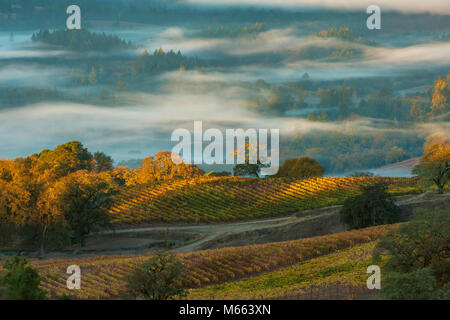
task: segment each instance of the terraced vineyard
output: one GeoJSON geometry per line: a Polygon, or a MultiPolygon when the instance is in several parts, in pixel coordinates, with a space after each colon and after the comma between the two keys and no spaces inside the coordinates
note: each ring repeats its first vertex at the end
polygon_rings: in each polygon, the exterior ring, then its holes
{"type": "MultiPolygon", "coordinates": [[[[187,288],[197,288],[215,284],[221,284],[236,280],[242,279],[294,265],[317,257],[334,253],[344,249],[353,247],[358,244],[373,242],[389,229],[397,227],[399,225],[386,225],[312,238],[242,247],[236,247],[187,253],[178,253],[177,256],[187,268],[183,281],[183,286],[187,288]]],[[[65,259],[53,259],[42,261],[36,261],[31,263],[36,267],[43,278],[43,287],[49,291],[53,297],[59,296],[65,293],[79,299],[106,299],[117,298],[124,289],[123,277],[130,273],[134,266],[150,258],[150,254],[133,256],[100,256],[89,258],[65,259]],[[82,277],[81,290],[70,291],[66,287],[67,276],[66,271],[67,267],[74,264],[80,266],[82,277]]]]}
{"type": "Polygon", "coordinates": [[[366,177],[358,178],[347,177],[339,178],[330,177],[302,179],[282,178],[259,179],[255,178],[229,177],[217,177],[215,178],[200,178],[188,180],[179,180],[167,183],[126,188],[118,195],[110,212],[115,223],[160,223],[187,222],[191,223],[200,222],[221,222],[242,220],[283,215],[303,210],[340,204],[349,196],[360,192],[359,185],[368,184],[383,180],[389,184],[392,192],[397,193],[418,191],[418,178],[370,178],[366,177]]]}

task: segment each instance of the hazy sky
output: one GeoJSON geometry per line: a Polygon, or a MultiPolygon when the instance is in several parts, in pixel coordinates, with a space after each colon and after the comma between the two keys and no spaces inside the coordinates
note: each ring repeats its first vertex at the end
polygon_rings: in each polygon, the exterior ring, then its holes
{"type": "Polygon", "coordinates": [[[381,7],[381,9],[392,9],[407,12],[428,12],[446,14],[450,14],[450,0],[430,0],[426,1],[420,0],[186,0],[187,2],[201,4],[230,5],[262,5],[278,7],[324,7],[340,9],[365,9],[370,5],[377,5],[381,7]]]}

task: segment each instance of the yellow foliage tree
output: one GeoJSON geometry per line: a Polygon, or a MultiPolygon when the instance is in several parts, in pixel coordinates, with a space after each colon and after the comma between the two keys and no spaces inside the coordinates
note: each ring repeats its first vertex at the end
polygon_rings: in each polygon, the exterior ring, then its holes
{"type": "Polygon", "coordinates": [[[447,80],[449,78],[447,75],[447,79],[442,78],[444,77],[439,77],[435,82],[433,89],[432,101],[432,105],[431,107],[433,114],[439,114],[445,112],[448,107],[450,92],[449,84],[447,80]]]}
{"type": "Polygon", "coordinates": [[[437,187],[439,193],[443,193],[444,188],[450,176],[450,137],[446,134],[436,134],[428,137],[424,145],[424,152],[420,162],[414,169],[413,172],[423,177],[426,181],[434,183],[437,187]]]}

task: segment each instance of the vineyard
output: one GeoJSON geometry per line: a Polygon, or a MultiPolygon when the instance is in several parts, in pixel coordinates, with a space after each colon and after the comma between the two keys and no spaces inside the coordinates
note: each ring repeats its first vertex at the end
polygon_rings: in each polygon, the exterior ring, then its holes
{"type": "Polygon", "coordinates": [[[296,265],[242,280],[190,290],[188,299],[205,300],[221,300],[230,299],[234,300],[257,299],[322,299],[351,298],[361,294],[368,295],[374,293],[366,288],[366,280],[368,276],[366,270],[371,263],[372,251],[376,241],[359,245],[327,255],[296,264],[296,265]]]}
{"type": "Polygon", "coordinates": [[[217,177],[215,178],[201,178],[186,180],[180,180],[158,184],[125,188],[116,198],[110,213],[114,222],[119,224],[132,223],[167,223],[180,222],[187,223],[210,222],[224,222],[284,215],[304,210],[340,204],[349,196],[354,195],[360,192],[360,186],[383,180],[389,185],[389,190],[394,194],[419,192],[418,179],[414,178],[393,178],[345,177],[341,178],[329,177],[304,179],[282,178],[259,179],[255,178],[229,177],[217,177]]]}
{"type": "MultiPolygon", "coordinates": [[[[388,230],[398,225],[386,225],[312,238],[242,247],[235,247],[186,253],[178,253],[177,258],[181,260],[186,267],[182,285],[187,288],[198,288],[243,279],[298,264],[317,257],[335,253],[359,244],[372,242],[388,230]]],[[[150,258],[150,254],[133,256],[102,256],[73,259],[53,259],[42,261],[36,261],[31,263],[36,267],[43,278],[43,286],[54,298],[63,294],[71,295],[77,299],[111,299],[118,298],[124,289],[125,283],[123,279],[136,265],[150,258]],[[80,266],[82,278],[81,290],[70,291],[66,287],[67,274],[66,273],[67,267],[74,264],[80,266]]],[[[201,294],[194,290],[192,294],[201,294]]]]}

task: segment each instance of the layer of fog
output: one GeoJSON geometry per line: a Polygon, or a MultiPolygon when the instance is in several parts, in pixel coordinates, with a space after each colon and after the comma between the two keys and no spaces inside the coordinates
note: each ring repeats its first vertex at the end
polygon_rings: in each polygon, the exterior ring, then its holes
{"type": "Polygon", "coordinates": [[[352,171],[348,171],[343,173],[331,174],[327,176],[342,177],[348,176],[356,172],[362,172],[360,171],[369,172],[376,176],[389,177],[410,177],[414,176],[411,169],[407,168],[373,168],[369,169],[360,170],[352,171]]]}
{"type": "Polygon", "coordinates": [[[27,58],[35,58],[54,57],[63,55],[67,53],[67,52],[58,48],[51,50],[48,48],[44,49],[40,43],[35,43],[31,42],[31,35],[38,30],[32,31],[24,31],[16,32],[0,31],[0,60],[10,59],[27,58]]]}
{"type": "Polygon", "coordinates": [[[11,88],[29,86],[47,89],[57,85],[57,87],[69,82],[68,76],[70,72],[68,68],[43,67],[35,63],[28,63],[26,64],[9,64],[4,67],[0,67],[0,86],[7,86],[11,88]]]}
{"type": "Polygon", "coordinates": [[[429,0],[425,2],[418,0],[379,0],[375,2],[372,0],[304,0],[300,1],[296,0],[285,0],[281,1],[277,0],[183,0],[189,3],[208,5],[237,6],[244,6],[248,5],[257,6],[282,7],[289,8],[295,7],[300,8],[327,8],[351,10],[364,10],[371,5],[375,4],[386,10],[395,10],[403,12],[429,12],[439,14],[450,14],[450,4],[448,1],[436,0],[429,0]]]}
{"type": "MultiPolygon", "coordinates": [[[[294,81],[299,79],[304,72],[308,72],[311,77],[316,80],[353,78],[397,75],[412,70],[424,68],[447,68],[450,64],[450,43],[446,42],[430,43],[414,45],[401,48],[391,48],[375,47],[352,44],[352,48],[357,48],[363,51],[364,55],[361,59],[353,59],[349,61],[342,61],[332,62],[292,58],[282,61],[275,66],[268,64],[255,64],[228,69],[222,76],[226,79],[230,78],[249,81],[250,80],[262,79],[272,82],[294,81]]],[[[276,29],[261,33],[256,36],[240,38],[206,38],[186,36],[182,29],[171,28],[166,30],[158,38],[158,45],[165,50],[174,49],[192,55],[220,56],[224,57],[231,56],[256,55],[274,53],[281,53],[289,56],[290,52],[294,53],[309,46],[315,46],[332,47],[346,44],[334,39],[322,40],[309,37],[297,36],[295,30],[290,28],[282,29],[276,29]]]]}
{"type": "MultiPolygon", "coordinates": [[[[309,121],[301,118],[287,117],[269,117],[263,116],[249,109],[246,102],[247,93],[240,87],[231,87],[209,93],[195,93],[189,87],[177,91],[157,94],[142,94],[135,98],[142,103],[132,107],[127,106],[114,108],[65,103],[45,103],[7,110],[0,110],[0,136],[0,157],[12,158],[38,152],[45,148],[53,148],[57,145],[68,141],[77,140],[82,142],[92,151],[102,150],[110,154],[118,161],[136,157],[129,153],[139,151],[144,157],[163,150],[169,150],[177,143],[170,141],[172,131],[177,128],[186,128],[192,132],[194,121],[203,121],[204,128],[233,129],[241,128],[270,129],[280,129],[280,140],[286,139],[293,135],[308,133],[314,130],[327,131],[331,134],[348,131],[354,133],[366,134],[371,132],[387,130],[381,122],[388,123],[380,120],[363,119],[356,121],[347,121],[326,123],[309,121]]],[[[389,131],[408,132],[416,132],[425,135],[438,131],[450,132],[450,123],[428,123],[405,128],[396,128],[392,125],[389,131]]]]}

